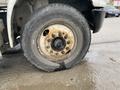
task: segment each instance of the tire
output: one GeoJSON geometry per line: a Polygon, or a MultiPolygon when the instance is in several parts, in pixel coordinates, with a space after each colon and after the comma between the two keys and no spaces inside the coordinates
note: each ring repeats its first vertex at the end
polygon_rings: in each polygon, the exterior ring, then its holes
{"type": "Polygon", "coordinates": [[[85,19],[81,14],[80,12],[73,8],[73,7],[61,4],[51,4],[39,10],[37,10],[25,26],[22,37],[22,48],[24,52],[25,57],[34,65],[39,69],[50,72],[52,71],[56,71],[68,69],[72,67],[81,62],[84,57],[86,54],[90,46],[91,40],[91,33],[89,29],[88,25],[85,19]],[[45,39],[48,38],[50,33],[54,31],[55,33],[55,35],[59,35],[58,36],[54,36],[52,33],[52,41],[49,42],[45,39]],[[68,43],[66,38],[65,40],[65,38],[64,34],[68,35],[68,40],[70,39],[72,43],[68,43]],[[46,45],[52,45],[49,47],[51,51],[52,50],[54,51],[49,53],[49,50],[47,46],[46,48],[46,45]],[[67,45],[71,47],[68,48],[71,49],[67,52],[64,51],[67,51],[67,45]],[[60,37],[60,34],[56,34],[59,32],[61,33],[60,31],[64,32],[60,37]],[[49,28],[49,31],[48,32],[44,29],[48,28],[47,29],[49,28]],[[52,27],[57,28],[55,31],[51,28],[54,28],[52,27]],[[59,29],[60,30],[56,31],[58,28],[59,27],[59,29]],[[41,50],[44,48],[46,50],[41,50]],[[48,52],[44,52],[48,50],[48,52]],[[47,36],[46,33],[46,31],[47,32],[47,36]],[[68,33],[69,30],[69,35],[68,33]],[[40,44],[39,42],[40,40],[40,44]]]}

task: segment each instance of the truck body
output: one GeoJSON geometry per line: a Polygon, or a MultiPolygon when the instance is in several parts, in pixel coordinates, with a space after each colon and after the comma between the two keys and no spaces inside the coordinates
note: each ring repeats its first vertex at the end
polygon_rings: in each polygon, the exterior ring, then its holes
{"type": "MultiPolygon", "coordinates": [[[[71,12],[68,11],[68,14],[69,13],[76,12],[77,14],[73,15],[70,16],[75,18],[75,15],[77,17],[78,12],[85,20],[82,20],[87,23],[90,30],[91,32],[91,30],[95,33],[99,31],[102,25],[105,15],[104,11],[102,11],[102,8],[107,5],[107,3],[110,1],[106,0],[102,1],[98,0],[0,0],[0,16],[1,22],[2,27],[0,31],[0,43],[1,51],[3,54],[9,50],[13,48],[17,45],[20,44],[24,49],[23,50],[26,56],[27,50],[24,51],[26,45],[23,45],[23,47],[21,43],[22,37],[24,42],[25,39],[26,41],[26,37],[24,40],[24,29],[28,28],[27,25],[31,24],[35,23],[33,22],[35,18],[36,16],[37,18],[37,14],[41,14],[50,8],[52,8],[43,15],[47,15],[49,11],[50,11],[56,7],[56,8],[50,15],[45,18],[52,17],[52,13],[53,15],[54,13],[53,17],[62,16],[63,15],[65,10],[67,9],[71,10],[71,12]],[[61,7],[62,5],[64,10],[61,9],[61,7]],[[57,8],[59,10],[61,11],[56,11],[57,8]],[[47,9],[45,8],[50,7],[47,9]],[[42,12],[40,13],[37,12],[42,12]]],[[[61,52],[63,54],[65,53],[64,48],[68,49],[70,49],[66,54],[73,50],[72,47],[73,45],[74,47],[74,43],[71,44],[70,47],[67,47],[67,43],[69,42],[64,39],[65,38],[64,34],[62,37],[61,35],[54,37],[55,35],[52,34],[53,38],[50,43],[50,49],[51,50],[48,54],[49,50],[43,49],[45,47],[44,45],[40,45],[39,49],[41,46],[43,51],[42,55],[43,53],[47,53],[47,54],[45,57],[49,56],[49,58],[45,60],[47,60],[50,58],[52,60],[58,57],[59,57],[58,61],[60,61],[59,65],[58,63],[50,62],[53,66],[55,65],[54,70],[53,67],[46,64],[44,65],[40,63],[40,65],[38,65],[36,64],[40,62],[35,61],[34,63],[34,59],[32,59],[27,56],[26,57],[37,67],[43,70],[48,71],[52,71],[64,69],[71,67],[72,65],[68,66],[70,65],[65,64],[65,62],[61,62],[60,57],[64,56],[62,55],[57,55],[61,52]],[[54,52],[55,52],[56,55],[50,54],[54,52]],[[54,57],[55,55],[55,58],[51,58],[54,57]]],[[[55,28],[59,27],[60,28],[67,29],[67,27],[61,25],[55,24],[55,26],[47,27],[47,31],[46,29],[43,33],[44,36],[47,34],[45,33],[49,34],[51,28],[55,28]]],[[[40,38],[40,43],[47,45],[49,45],[44,42],[45,39],[40,38]]],[[[66,34],[68,33],[70,34],[71,33],[71,36],[75,36],[69,30],[68,31],[64,30],[66,34]]],[[[56,32],[61,32],[63,31],[57,29],[56,31],[53,30],[54,34],[56,32]]],[[[90,42],[90,37],[88,38],[89,40],[88,47],[86,47],[86,51],[88,49],[90,42]]],[[[62,23],[66,23],[67,21],[65,22],[63,19],[62,23]]],[[[82,58],[86,55],[82,55],[84,56],[79,56],[82,58]]],[[[71,40],[72,42],[76,42],[72,39],[71,40]]],[[[45,37],[47,38],[48,38],[49,35],[45,37]]],[[[47,48],[49,48],[49,46],[46,46],[47,48]]],[[[28,27],[33,26],[31,25],[28,27]]],[[[51,19],[53,20],[55,18],[51,19]]],[[[75,23],[77,21],[76,19],[75,23]]],[[[70,37],[69,34],[68,37],[70,37]]],[[[71,38],[76,38],[74,37],[73,37],[71,38]]],[[[39,57],[42,58],[42,56],[39,57]]],[[[60,22],[62,19],[59,21],[60,22]]],[[[48,42],[50,41],[49,39],[48,42]]]]}

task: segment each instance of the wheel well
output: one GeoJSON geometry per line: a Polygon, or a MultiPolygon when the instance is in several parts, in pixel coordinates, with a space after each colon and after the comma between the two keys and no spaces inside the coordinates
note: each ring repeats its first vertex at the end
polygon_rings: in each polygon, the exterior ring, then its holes
{"type": "Polygon", "coordinates": [[[14,32],[13,36],[14,34],[14,39],[15,41],[17,37],[21,35],[22,31],[22,29],[26,23],[30,18],[30,17],[34,12],[35,11],[39,8],[40,8],[46,5],[53,3],[61,3],[69,5],[74,7],[84,14],[84,12],[89,11],[93,8],[91,0],[19,0],[16,4],[14,10],[13,27],[14,29],[13,34],[14,32]]]}

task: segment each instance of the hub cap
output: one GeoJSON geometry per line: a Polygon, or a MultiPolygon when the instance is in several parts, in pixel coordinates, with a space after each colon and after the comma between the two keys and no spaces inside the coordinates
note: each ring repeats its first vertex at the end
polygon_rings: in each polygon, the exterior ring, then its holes
{"type": "Polygon", "coordinates": [[[66,58],[70,55],[73,48],[74,48],[75,42],[75,38],[73,33],[70,28],[66,27],[68,26],[57,24],[53,25],[52,25],[48,27],[43,30],[42,34],[40,34],[37,41],[38,49],[40,53],[41,54],[45,57],[49,59],[47,60],[54,61],[58,61],[65,60],[65,58],[66,58]]]}
{"type": "Polygon", "coordinates": [[[66,42],[64,38],[60,37],[57,37],[53,39],[51,43],[51,46],[53,50],[57,51],[61,51],[65,48],[66,44],[66,42]]]}

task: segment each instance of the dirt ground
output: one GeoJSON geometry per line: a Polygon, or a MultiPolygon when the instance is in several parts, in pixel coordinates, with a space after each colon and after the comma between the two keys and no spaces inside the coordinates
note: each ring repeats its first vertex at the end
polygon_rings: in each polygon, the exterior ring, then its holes
{"type": "Polygon", "coordinates": [[[27,62],[25,58],[22,54],[10,55],[5,57],[1,60],[0,61],[0,90],[120,90],[120,18],[112,18],[110,19],[106,19],[104,23],[103,27],[99,33],[93,35],[91,48],[90,49],[87,55],[82,63],[73,68],[72,69],[58,72],[50,73],[44,72],[37,69],[29,63],[27,62]]]}

